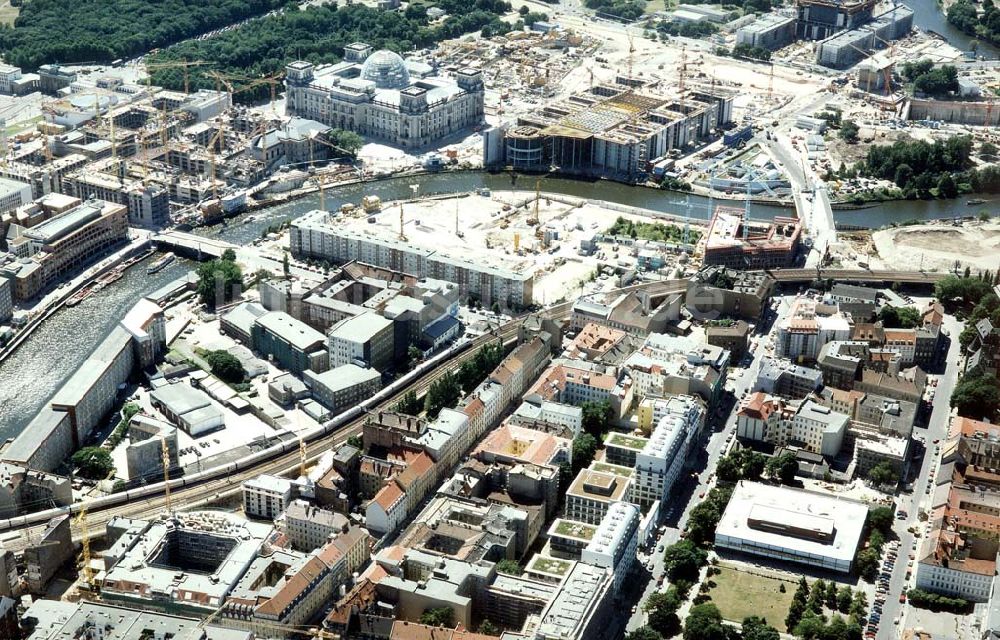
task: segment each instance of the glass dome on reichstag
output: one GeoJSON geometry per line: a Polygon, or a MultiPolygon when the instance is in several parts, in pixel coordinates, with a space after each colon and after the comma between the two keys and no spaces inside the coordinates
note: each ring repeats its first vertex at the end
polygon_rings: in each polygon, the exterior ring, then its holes
{"type": "Polygon", "coordinates": [[[379,89],[403,89],[410,85],[409,74],[404,61],[401,56],[394,52],[386,50],[379,50],[369,55],[362,65],[361,78],[374,82],[379,89]]]}

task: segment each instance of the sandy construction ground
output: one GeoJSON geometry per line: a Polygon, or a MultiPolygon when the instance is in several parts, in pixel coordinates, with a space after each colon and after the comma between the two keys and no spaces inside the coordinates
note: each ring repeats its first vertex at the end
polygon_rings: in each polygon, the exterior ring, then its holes
{"type": "Polygon", "coordinates": [[[878,259],[884,267],[902,270],[915,269],[936,270],[949,270],[953,268],[957,259],[963,268],[968,265],[971,269],[994,270],[1000,267],[1000,225],[994,222],[982,223],[977,222],[958,227],[945,223],[909,226],[878,231],[872,236],[879,255],[878,259]]]}

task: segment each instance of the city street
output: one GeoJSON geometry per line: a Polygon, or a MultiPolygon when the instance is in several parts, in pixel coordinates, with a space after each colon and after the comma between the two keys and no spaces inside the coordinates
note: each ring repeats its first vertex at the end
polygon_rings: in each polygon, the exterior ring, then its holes
{"type": "MultiPolygon", "coordinates": [[[[705,455],[699,456],[695,463],[697,472],[696,477],[685,476],[683,485],[675,488],[673,502],[664,515],[663,520],[667,527],[665,532],[656,543],[652,555],[654,569],[638,600],[632,600],[637,606],[635,613],[631,613],[627,625],[628,632],[646,624],[646,617],[641,605],[657,588],[656,582],[663,573],[663,553],[658,549],[661,545],[665,547],[677,542],[686,524],[690,510],[699,503],[714,484],[714,469],[719,459],[728,449],[735,435],[736,414],[738,410],[740,397],[752,388],[763,357],[766,352],[767,335],[755,334],[756,344],[752,351],[752,360],[746,368],[738,369],[738,375],[725,386],[733,391],[726,394],[724,402],[733,402],[722,427],[715,429],[706,426],[706,439],[701,440],[705,455]]],[[[792,296],[771,298],[779,302],[778,313],[779,318],[789,310],[792,296]]],[[[778,320],[774,318],[766,323],[763,329],[771,331],[778,320]]],[[[665,590],[670,584],[665,580],[661,590],[665,590]]],[[[734,370],[739,362],[730,364],[730,369],[734,370]]],[[[640,575],[647,575],[645,568],[640,575]]],[[[758,332],[763,328],[758,324],[758,332]]]]}
{"type": "MultiPolygon", "coordinates": [[[[900,540],[899,555],[892,573],[889,590],[877,636],[878,640],[897,638],[906,627],[906,616],[910,609],[908,605],[899,603],[899,595],[913,584],[914,579],[912,575],[910,584],[905,583],[908,558],[912,552],[918,560],[925,534],[924,523],[917,521],[920,509],[929,510],[934,493],[933,489],[926,495],[930,472],[938,467],[939,450],[934,443],[935,439],[942,441],[947,437],[951,410],[949,401],[958,377],[957,361],[961,351],[958,339],[962,326],[953,316],[946,315],[943,326],[951,340],[948,346],[946,373],[940,376],[933,404],[933,408],[927,429],[914,429],[914,436],[922,436],[926,447],[919,473],[913,484],[912,494],[900,494],[898,508],[907,511],[908,517],[904,520],[896,520],[895,530],[900,540]],[[914,536],[906,530],[916,525],[920,527],[916,552],[912,548],[914,536]],[[893,621],[902,611],[903,617],[899,625],[894,625],[893,621]]],[[[914,560],[913,576],[916,572],[916,560],[914,560]]]]}

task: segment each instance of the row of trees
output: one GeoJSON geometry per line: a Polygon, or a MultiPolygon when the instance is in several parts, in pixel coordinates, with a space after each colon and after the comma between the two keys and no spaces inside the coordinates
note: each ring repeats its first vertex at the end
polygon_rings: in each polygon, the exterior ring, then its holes
{"type": "Polygon", "coordinates": [[[867,525],[868,529],[867,546],[857,554],[855,565],[857,572],[867,581],[874,582],[877,576],[878,568],[887,535],[891,535],[893,518],[893,510],[887,507],[878,507],[870,511],[867,525]]]}
{"type": "Polygon", "coordinates": [[[957,68],[950,65],[945,65],[935,68],[933,62],[927,58],[913,62],[907,62],[902,65],[901,74],[906,80],[912,83],[915,91],[933,97],[945,97],[952,93],[958,92],[959,88],[957,68]]]}
{"type": "Polygon", "coordinates": [[[108,62],[141,54],[244,19],[254,17],[283,6],[288,0],[201,0],[195,3],[184,0],[107,0],[97,3],[72,0],[32,0],[23,5],[13,28],[5,25],[0,29],[0,48],[7,62],[31,70],[48,63],[108,62]]]}
{"type": "MultiPolygon", "coordinates": [[[[280,14],[257,19],[205,40],[188,40],[151,55],[151,62],[202,60],[210,64],[190,70],[190,81],[193,89],[215,88],[215,81],[204,73],[209,70],[248,77],[261,77],[281,72],[287,63],[298,58],[317,63],[339,62],[344,46],[356,41],[364,41],[375,47],[405,52],[430,46],[440,41],[489,28],[490,32],[504,33],[511,27],[499,18],[510,10],[510,4],[504,0],[443,0],[435,3],[450,16],[440,23],[430,24],[424,5],[414,2],[406,12],[385,12],[360,4],[341,6],[329,4],[301,9],[290,7],[280,14]]],[[[174,89],[183,88],[183,69],[158,69],[152,78],[155,83],[174,89]]],[[[237,94],[237,99],[250,102],[266,99],[270,87],[263,84],[237,94]]]]}
{"type": "Polygon", "coordinates": [[[442,409],[455,407],[462,395],[459,381],[456,375],[448,371],[430,385],[425,397],[424,408],[427,418],[432,420],[437,417],[442,409]]]}
{"type": "MultiPolygon", "coordinates": [[[[692,607],[683,626],[683,640],[779,640],[780,636],[778,630],[768,624],[766,620],[757,616],[747,617],[739,628],[726,625],[717,606],[711,603],[701,603],[692,607]]],[[[625,635],[626,640],[661,640],[675,636],[681,629],[675,612],[668,612],[666,607],[660,605],[649,611],[649,624],[625,635]],[[664,628],[665,632],[658,629],[664,628]]]]}
{"type": "Polygon", "coordinates": [[[656,27],[657,31],[663,36],[678,36],[696,38],[702,38],[716,33],[719,29],[717,25],[708,21],[694,22],[686,22],[678,20],[661,20],[656,27]]]}
{"type": "Polygon", "coordinates": [[[717,475],[720,481],[734,483],[740,480],[759,481],[765,478],[779,481],[784,484],[793,484],[799,469],[798,463],[794,453],[786,452],[770,458],[758,452],[743,448],[735,450],[725,457],[720,459],[716,468],[717,475]]]}
{"type": "Polygon", "coordinates": [[[479,349],[473,358],[463,363],[457,374],[458,381],[463,391],[468,393],[475,389],[503,360],[504,352],[502,344],[499,340],[485,345],[479,349]]]}
{"type": "Polygon", "coordinates": [[[973,0],[958,0],[948,8],[947,18],[950,23],[965,32],[974,35],[978,38],[994,44],[1000,44],[1000,13],[992,0],[982,0],[983,14],[980,16],[973,0]]]}
{"type": "Polygon", "coordinates": [[[866,611],[867,603],[864,593],[860,590],[853,593],[849,585],[838,588],[835,582],[828,583],[821,579],[816,580],[810,588],[804,577],[800,577],[785,623],[787,631],[803,639],[837,640],[860,639],[862,632],[861,621],[866,611]],[[828,624],[824,612],[824,608],[834,612],[828,624]],[[848,614],[849,618],[845,621],[841,614],[848,614]]]}
{"type": "MultiPolygon", "coordinates": [[[[638,222],[618,216],[613,226],[608,229],[607,234],[618,236],[625,236],[635,239],[641,239],[659,242],[680,243],[684,241],[684,227],[677,225],[658,222],[638,222]]],[[[697,242],[700,236],[699,232],[693,229],[688,229],[689,242],[693,244],[697,242]]]]}
{"type": "Polygon", "coordinates": [[[907,593],[908,598],[911,604],[917,607],[926,608],[936,612],[941,611],[947,611],[957,613],[967,613],[969,608],[969,603],[965,600],[961,598],[953,598],[915,588],[910,588],[907,593]]]}
{"type": "Polygon", "coordinates": [[[732,57],[745,58],[762,61],[770,61],[772,52],[764,47],[757,47],[746,44],[738,44],[732,48],[732,57]]]}
{"type": "Polygon", "coordinates": [[[858,173],[887,180],[892,180],[909,197],[925,197],[936,187],[939,197],[955,197],[958,193],[958,183],[952,175],[957,172],[963,172],[969,168],[973,144],[970,136],[954,136],[944,140],[937,140],[932,143],[920,140],[912,141],[898,141],[890,145],[871,145],[864,160],[854,167],[858,173]]]}
{"type": "Polygon", "coordinates": [[[636,20],[644,14],[645,8],[645,3],[637,0],[584,0],[584,5],[588,8],[593,10],[606,17],[611,17],[618,18],[625,22],[631,22],[636,20]]]}

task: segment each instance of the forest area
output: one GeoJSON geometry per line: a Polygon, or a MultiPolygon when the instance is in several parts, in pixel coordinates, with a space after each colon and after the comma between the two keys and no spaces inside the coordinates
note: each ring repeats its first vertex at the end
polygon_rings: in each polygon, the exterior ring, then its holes
{"type": "Polygon", "coordinates": [[[187,0],[102,0],[98,2],[82,2],[78,0],[32,0],[23,5],[14,27],[0,24],[0,51],[7,62],[29,71],[47,63],[104,63],[134,56],[187,39],[242,20],[262,15],[286,4],[289,0],[200,0],[194,3],[187,0]]]}
{"type": "MultiPolygon", "coordinates": [[[[387,12],[356,4],[338,8],[331,6],[312,6],[305,10],[291,9],[281,14],[256,20],[206,40],[191,40],[166,49],[150,57],[151,62],[200,60],[209,63],[191,72],[191,89],[215,88],[215,81],[204,74],[208,70],[249,78],[259,78],[282,72],[287,63],[301,58],[314,63],[339,62],[344,46],[361,40],[379,49],[386,48],[402,54],[471,32],[503,33],[511,26],[498,18],[511,9],[505,0],[476,0],[472,2],[441,0],[434,4],[448,12],[449,17],[437,24],[430,24],[423,4],[413,3],[403,12],[387,12]]],[[[183,70],[174,68],[159,70],[154,74],[153,83],[172,89],[183,87],[183,70]]],[[[265,99],[270,89],[265,84],[238,94],[236,100],[248,102],[265,99]]]]}

